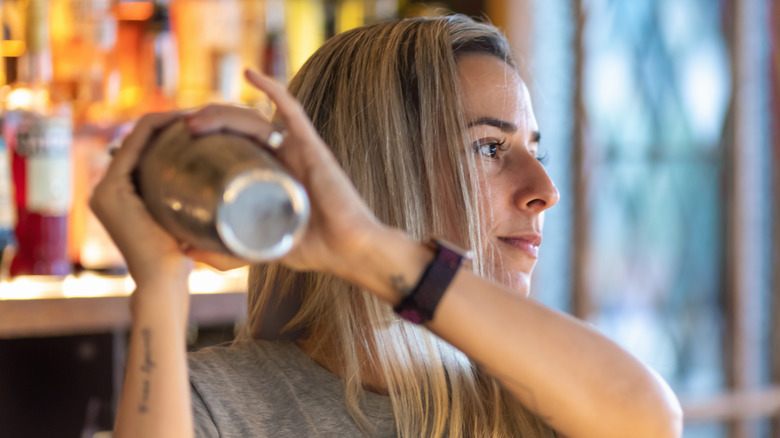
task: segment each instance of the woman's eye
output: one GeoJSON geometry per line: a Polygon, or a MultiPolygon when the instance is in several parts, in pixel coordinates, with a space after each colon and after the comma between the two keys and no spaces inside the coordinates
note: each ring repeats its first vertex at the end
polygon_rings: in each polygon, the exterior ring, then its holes
{"type": "Polygon", "coordinates": [[[476,142],[474,145],[475,151],[481,155],[488,157],[492,159],[497,159],[497,151],[506,151],[501,147],[505,145],[506,139],[501,141],[492,141],[476,142]]]}

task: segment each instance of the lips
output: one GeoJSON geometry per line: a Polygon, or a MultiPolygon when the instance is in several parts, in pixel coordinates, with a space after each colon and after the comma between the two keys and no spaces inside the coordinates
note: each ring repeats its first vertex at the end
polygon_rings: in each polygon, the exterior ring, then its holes
{"type": "Polygon", "coordinates": [[[535,234],[531,234],[527,235],[501,237],[497,238],[502,242],[519,250],[529,256],[534,258],[538,258],[539,247],[542,241],[542,236],[535,234]]]}

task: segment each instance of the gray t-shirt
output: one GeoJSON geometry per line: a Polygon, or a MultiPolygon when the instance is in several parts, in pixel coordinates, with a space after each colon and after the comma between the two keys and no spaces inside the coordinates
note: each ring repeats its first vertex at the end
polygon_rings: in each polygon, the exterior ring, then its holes
{"type": "MultiPolygon", "coordinates": [[[[362,433],[348,413],[344,403],[344,382],[314,362],[292,342],[252,341],[237,344],[204,348],[189,356],[196,437],[363,437],[362,433]]],[[[364,391],[363,412],[376,428],[379,437],[396,437],[395,426],[390,397],[364,391]]]]}

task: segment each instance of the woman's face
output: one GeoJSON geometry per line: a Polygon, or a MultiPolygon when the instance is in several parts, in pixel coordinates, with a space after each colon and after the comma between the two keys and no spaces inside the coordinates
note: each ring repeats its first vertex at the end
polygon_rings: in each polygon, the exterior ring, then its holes
{"type": "Polygon", "coordinates": [[[544,211],[558,202],[559,193],[539,160],[538,151],[540,135],[526,86],[514,69],[493,55],[476,53],[459,56],[458,67],[463,94],[463,102],[469,127],[469,134],[476,162],[477,176],[481,191],[481,210],[486,221],[488,251],[492,252],[498,279],[506,279],[508,285],[527,293],[530,285],[530,277],[537,260],[544,220],[544,211]]]}

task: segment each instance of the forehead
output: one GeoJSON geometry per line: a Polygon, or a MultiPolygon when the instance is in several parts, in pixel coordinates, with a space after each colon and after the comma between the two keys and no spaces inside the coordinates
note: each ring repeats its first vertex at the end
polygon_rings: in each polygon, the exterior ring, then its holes
{"type": "Polygon", "coordinates": [[[517,72],[505,62],[493,55],[478,53],[461,55],[458,59],[458,73],[461,85],[462,99],[467,118],[472,119],[488,116],[495,117],[514,123],[520,126],[526,125],[530,122],[535,125],[528,90],[517,72]]]}

